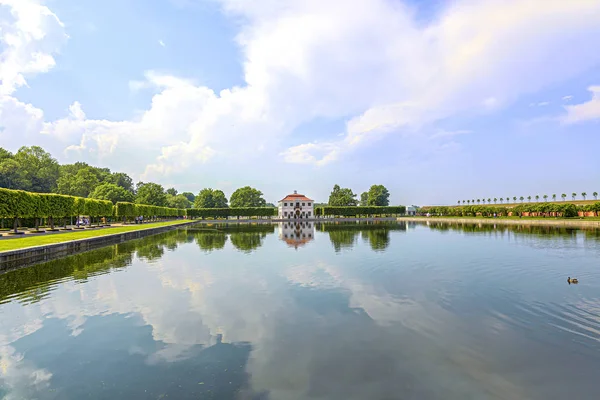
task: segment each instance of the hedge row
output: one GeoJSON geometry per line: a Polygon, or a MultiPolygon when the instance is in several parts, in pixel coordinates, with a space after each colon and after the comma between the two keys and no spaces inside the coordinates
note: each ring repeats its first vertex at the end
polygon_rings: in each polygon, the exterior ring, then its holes
{"type": "Polygon", "coordinates": [[[428,213],[435,215],[452,216],[475,216],[479,215],[486,216],[492,216],[494,213],[500,216],[507,216],[510,212],[514,216],[522,215],[524,213],[532,214],[542,216],[548,216],[571,217],[577,216],[579,211],[588,212],[600,212],[600,202],[582,206],[578,206],[568,203],[554,203],[546,202],[544,203],[533,203],[521,204],[513,207],[493,206],[439,206],[423,207],[419,209],[419,214],[424,215],[428,213]]]}
{"type": "Polygon", "coordinates": [[[186,210],[189,218],[216,218],[239,217],[272,217],[277,215],[277,208],[269,207],[246,207],[242,208],[194,208],[186,210]]]}
{"type": "Polygon", "coordinates": [[[14,220],[14,228],[16,233],[19,218],[32,218],[37,220],[41,218],[47,218],[54,229],[54,219],[84,215],[94,218],[109,217],[116,215],[123,216],[117,213],[118,210],[132,209],[136,212],[128,216],[142,215],[147,216],[156,216],[165,217],[185,215],[185,210],[174,209],[144,205],[138,205],[130,203],[122,203],[115,206],[109,201],[62,195],[57,194],[37,193],[0,188],[0,218],[9,218],[14,220]]]}
{"type": "Polygon", "coordinates": [[[145,218],[152,218],[156,217],[160,218],[171,217],[182,217],[187,215],[186,209],[181,209],[164,207],[123,202],[117,202],[114,207],[114,216],[124,219],[142,216],[145,218]]]}
{"type": "Polygon", "coordinates": [[[368,215],[392,215],[405,214],[406,210],[406,206],[351,206],[341,207],[325,206],[323,207],[317,207],[315,210],[315,216],[354,216],[352,217],[368,215]]]}

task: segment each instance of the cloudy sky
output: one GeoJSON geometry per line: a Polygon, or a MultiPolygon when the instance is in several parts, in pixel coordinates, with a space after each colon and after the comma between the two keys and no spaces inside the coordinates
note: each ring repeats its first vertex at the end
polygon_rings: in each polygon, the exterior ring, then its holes
{"type": "Polygon", "coordinates": [[[301,0],[103,0],[0,0],[0,146],[15,152],[22,145],[42,145],[62,163],[82,161],[128,173],[139,179],[195,192],[204,187],[221,188],[229,195],[237,186],[252,185],[262,190],[271,202],[296,189],[321,202],[336,183],[360,193],[373,184],[385,184],[390,190],[392,203],[455,203],[458,199],[591,192],[600,190],[600,123],[600,0],[301,0]]]}

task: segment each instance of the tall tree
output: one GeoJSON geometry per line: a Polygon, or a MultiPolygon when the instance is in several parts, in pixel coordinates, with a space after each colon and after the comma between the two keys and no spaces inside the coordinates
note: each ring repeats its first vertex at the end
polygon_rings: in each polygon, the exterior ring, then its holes
{"type": "Polygon", "coordinates": [[[0,158],[0,187],[10,189],[21,189],[26,186],[25,179],[22,169],[20,168],[20,164],[11,157],[10,158],[0,158]]]}
{"type": "Polygon", "coordinates": [[[362,192],[360,198],[360,205],[363,206],[367,206],[368,204],[369,197],[369,193],[367,192],[362,192]]]}
{"type": "Polygon", "coordinates": [[[554,194],[552,196],[553,201],[556,201],[557,196],[558,195],[554,194]]]}
{"type": "Polygon", "coordinates": [[[561,196],[563,200],[564,202],[567,196],[564,192],[562,195],[561,193],[561,196]]]}
{"type": "Polygon", "coordinates": [[[195,198],[194,203],[194,207],[199,208],[228,208],[227,199],[223,191],[219,190],[214,190],[210,188],[206,188],[201,190],[195,198]]]}
{"type": "Polygon", "coordinates": [[[247,186],[238,189],[232,193],[230,200],[230,205],[232,208],[245,207],[264,207],[266,203],[262,192],[256,189],[249,186],[247,186]]]}
{"type": "Polygon", "coordinates": [[[358,202],[356,198],[356,194],[353,193],[351,189],[347,188],[342,188],[336,184],[333,189],[329,197],[328,206],[356,206],[358,202]]]}
{"type": "Polygon", "coordinates": [[[574,191],[572,194],[572,199],[575,200],[577,195],[574,191]]]}
{"type": "Polygon", "coordinates": [[[140,182],[137,184],[136,203],[166,207],[167,205],[167,196],[164,190],[163,186],[155,183],[148,183],[140,182]]]}
{"type": "Polygon", "coordinates": [[[583,200],[586,200],[587,194],[586,192],[582,192],[581,194],[583,198],[583,200]]]}
{"type": "Polygon", "coordinates": [[[86,166],[86,167],[79,169],[74,175],[70,173],[63,173],[57,181],[57,185],[56,192],[62,194],[81,197],[88,197],[89,195],[100,183],[96,174],[92,167],[86,166]]]}
{"type": "Polygon", "coordinates": [[[189,192],[183,192],[182,195],[184,195],[189,201],[193,203],[195,199],[195,195],[193,193],[189,192]]]}
{"type": "Polygon", "coordinates": [[[134,191],[134,186],[133,181],[131,177],[125,173],[119,172],[114,172],[116,173],[112,173],[109,179],[108,178],[109,182],[121,187],[126,190],[131,192],[132,194],[134,191]]]}
{"type": "Polygon", "coordinates": [[[531,195],[530,195],[527,197],[529,203],[530,201],[531,203],[531,195]]]}
{"type": "Polygon", "coordinates": [[[540,196],[538,195],[535,196],[536,201],[539,201],[540,196]]]}
{"type": "Polygon", "coordinates": [[[23,175],[24,185],[21,189],[30,191],[47,193],[51,192],[55,189],[57,180],[59,175],[59,164],[50,154],[38,146],[33,146],[29,147],[21,147],[13,158],[20,166],[23,175]]]}
{"type": "Polygon", "coordinates": [[[548,195],[544,194],[546,195],[543,195],[544,201],[547,201],[548,195]]]}
{"type": "Polygon", "coordinates": [[[133,202],[135,199],[133,193],[132,193],[124,188],[113,183],[103,183],[95,187],[95,189],[90,193],[89,197],[95,199],[112,201],[113,203],[120,202],[133,202]]]}
{"type": "Polygon", "coordinates": [[[173,196],[177,196],[178,193],[176,189],[174,188],[170,188],[166,190],[166,193],[169,195],[173,196]]]}
{"type": "Polygon", "coordinates": [[[595,200],[597,200],[598,194],[598,192],[593,192],[593,194],[591,195],[593,195],[595,200]]]}
{"type": "Polygon", "coordinates": [[[167,201],[168,207],[175,208],[185,209],[186,208],[191,208],[192,204],[183,194],[179,194],[174,196],[170,194],[167,194],[167,201]]]}
{"type": "Polygon", "coordinates": [[[368,192],[368,206],[389,206],[389,198],[390,194],[386,187],[382,185],[372,185],[368,192]]]}
{"type": "Polygon", "coordinates": [[[494,203],[496,204],[498,199],[496,198],[494,198],[494,203]]]}

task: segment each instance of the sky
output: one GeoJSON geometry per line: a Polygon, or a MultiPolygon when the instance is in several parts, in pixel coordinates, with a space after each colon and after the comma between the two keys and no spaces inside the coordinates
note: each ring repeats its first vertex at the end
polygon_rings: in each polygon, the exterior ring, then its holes
{"type": "Polygon", "coordinates": [[[0,0],[0,146],[15,152],[20,146],[41,145],[63,164],[81,161],[130,174],[135,180],[150,181],[192,193],[206,187],[219,188],[229,195],[238,187],[249,185],[262,190],[268,202],[275,202],[295,190],[324,203],[335,183],[359,194],[375,183],[388,187],[392,204],[455,204],[458,200],[600,191],[600,51],[600,0],[302,0],[79,0],[0,0]]]}

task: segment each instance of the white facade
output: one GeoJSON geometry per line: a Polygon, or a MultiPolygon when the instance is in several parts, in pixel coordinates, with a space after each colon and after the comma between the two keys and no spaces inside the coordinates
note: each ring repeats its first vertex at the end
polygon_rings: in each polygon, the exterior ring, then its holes
{"type": "Polygon", "coordinates": [[[314,213],[314,200],[307,197],[294,191],[294,193],[287,196],[278,202],[278,219],[285,219],[296,220],[307,219],[311,219],[315,218],[314,213]]]}
{"type": "Polygon", "coordinates": [[[414,206],[407,206],[406,209],[406,215],[411,216],[415,216],[416,214],[417,208],[414,206]]]}

